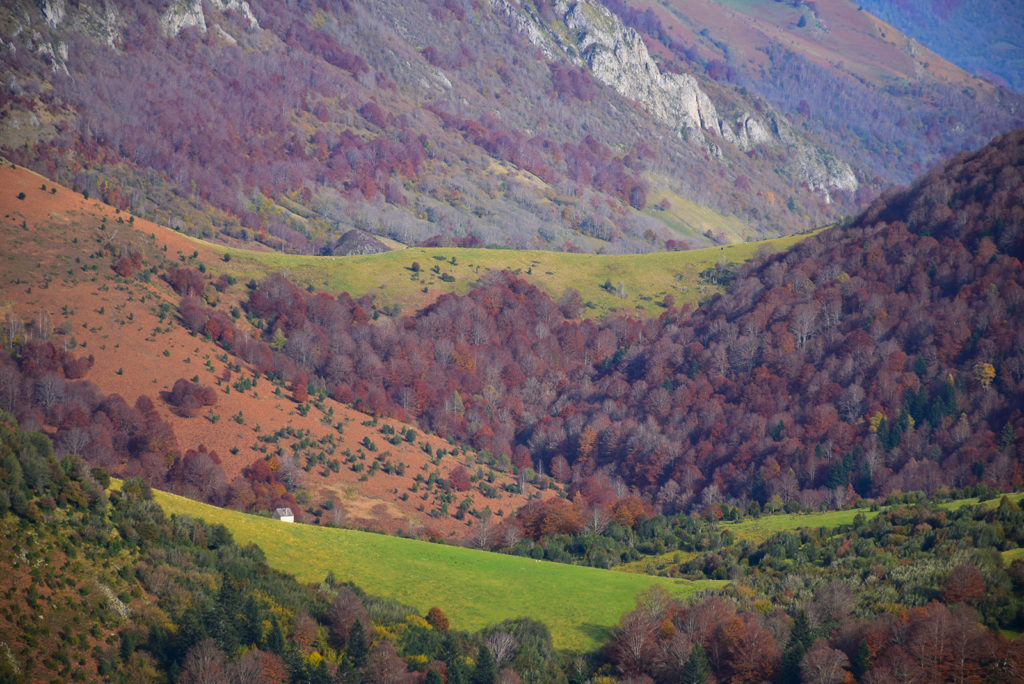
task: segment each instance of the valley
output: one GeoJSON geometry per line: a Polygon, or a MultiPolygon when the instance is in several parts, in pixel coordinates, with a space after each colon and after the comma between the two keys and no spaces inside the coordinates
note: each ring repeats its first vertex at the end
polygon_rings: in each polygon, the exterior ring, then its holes
{"type": "MultiPolygon", "coordinates": [[[[973,641],[971,667],[992,673],[991,649],[1008,649],[1014,662],[1021,624],[1018,586],[1020,541],[1015,535],[1019,495],[976,506],[968,501],[946,503],[953,490],[991,498],[993,484],[1018,483],[1022,473],[1015,453],[1020,412],[1014,408],[1018,379],[1014,342],[1017,293],[1014,277],[999,275],[998,269],[1018,264],[1019,229],[1003,222],[998,230],[976,238],[968,228],[955,235],[979,253],[976,270],[969,270],[946,234],[954,220],[921,213],[917,204],[946,184],[969,184],[972,201],[985,197],[988,207],[1007,207],[1016,201],[1005,170],[996,163],[1019,153],[1019,134],[1006,137],[982,152],[956,160],[943,172],[925,178],[919,185],[880,202],[858,220],[804,237],[786,251],[751,245],[740,248],[713,248],[702,263],[700,253],[647,256],[645,279],[638,286],[638,300],[662,298],[657,319],[642,310],[638,320],[610,311],[587,318],[584,295],[562,296],[557,306],[545,291],[519,280],[513,272],[483,274],[461,294],[457,288],[487,259],[506,267],[512,255],[468,250],[394,251],[383,256],[393,264],[382,266],[383,283],[393,282],[395,276],[428,278],[424,268],[412,269],[409,255],[446,265],[456,277],[427,281],[427,296],[443,282],[452,291],[434,293],[415,315],[401,312],[412,300],[378,298],[379,286],[369,285],[357,299],[347,294],[328,299],[313,286],[317,279],[327,286],[350,258],[320,257],[322,264],[292,258],[283,268],[309,280],[305,290],[279,275],[242,282],[263,263],[281,265],[279,257],[204,244],[83,197],[11,165],[3,171],[18,192],[4,219],[5,243],[12,268],[5,285],[5,343],[17,351],[2,373],[2,397],[23,428],[43,430],[46,447],[33,436],[32,450],[16,452],[17,469],[8,462],[7,504],[15,515],[47,525],[63,518],[62,507],[83,499],[68,488],[76,477],[101,511],[107,498],[91,489],[110,472],[130,479],[127,488],[146,501],[149,483],[218,504],[261,512],[289,504],[304,524],[292,526],[264,517],[249,517],[160,493],[155,500],[167,513],[148,505],[131,509],[140,522],[121,528],[117,536],[144,554],[159,553],[135,525],[146,519],[168,527],[166,540],[175,539],[199,517],[215,526],[208,532],[188,532],[199,544],[221,545],[225,536],[260,547],[253,559],[318,586],[321,598],[359,611],[356,603],[377,606],[373,622],[381,665],[430,673],[430,655],[415,656],[416,650],[439,648],[405,641],[435,607],[448,614],[454,629],[479,631],[459,638],[459,652],[502,653],[489,639],[496,633],[510,634],[542,628],[517,621],[524,612],[543,626],[550,652],[591,653],[600,645],[604,656],[570,656],[580,672],[661,677],[660,673],[701,666],[698,647],[731,649],[705,665],[719,677],[752,676],[759,672],[795,672],[816,658],[830,657],[841,671],[903,668],[901,652],[871,642],[892,627],[884,616],[904,605],[907,629],[952,619],[973,641]],[[893,277],[889,269],[872,276],[872,265],[898,259],[901,240],[926,250],[940,238],[951,256],[946,272],[936,265],[928,276],[936,283],[931,295],[941,301],[955,290],[958,301],[1001,288],[1002,296],[986,300],[1000,311],[983,315],[990,323],[966,349],[986,350],[997,366],[965,356],[964,348],[926,353],[927,338],[918,337],[919,360],[912,362],[904,355],[899,383],[909,383],[894,411],[885,404],[885,392],[868,401],[866,393],[855,416],[841,388],[832,407],[849,426],[833,424],[822,433],[822,402],[809,402],[805,418],[765,423],[761,447],[774,449],[747,478],[727,479],[741,464],[739,449],[710,482],[697,479],[714,460],[696,469],[680,469],[659,488],[646,485],[656,461],[610,458],[608,438],[584,422],[573,463],[557,452],[546,458],[541,442],[527,436],[508,453],[500,443],[499,423],[491,423],[493,432],[463,432],[466,423],[444,421],[446,416],[469,417],[480,400],[458,383],[453,391],[462,403],[431,414],[428,401],[414,426],[403,422],[411,413],[402,406],[401,385],[388,385],[375,395],[369,385],[322,386],[303,373],[316,370],[312,348],[295,344],[303,325],[331,326],[331,317],[348,316],[356,340],[362,325],[379,329],[412,331],[448,306],[458,320],[465,305],[476,301],[501,322],[500,311],[524,311],[547,322],[526,325],[536,333],[546,328],[561,339],[577,325],[589,331],[583,347],[598,373],[590,383],[624,374],[635,388],[647,371],[637,363],[665,335],[741,300],[752,278],[777,279],[780,271],[771,266],[789,255],[815,255],[835,240],[863,240],[859,264],[826,259],[830,266],[819,287],[893,277]],[[371,534],[318,529],[316,525],[360,528],[504,551],[498,555],[446,547],[419,546],[423,541],[371,534]],[[687,287],[706,297],[696,309],[679,308],[667,298],[657,269],[669,271],[678,288],[687,287]],[[799,455],[782,471],[788,440],[820,434],[814,452],[820,463],[811,471],[799,455]],[[916,440],[932,440],[933,449],[950,449],[943,472],[913,456],[916,440]],[[724,641],[724,622],[704,633],[692,621],[709,609],[725,620],[735,620],[736,642],[724,641]],[[635,645],[685,654],[674,667],[635,653],[635,645]],[[603,360],[593,343],[614,329],[616,335],[636,335],[629,347],[610,345],[603,360]],[[41,478],[32,453],[55,464],[62,457],[69,474],[41,478]],[[856,448],[846,451],[837,440],[862,438],[883,460],[880,468],[856,448]],[[803,621],[810,619],[809,631],[828,639],[828,644],[793,641],[803,621]],[[352,599],[355,589],[383,594],[397,603],[385,610],[371,598],[352,599]],[[104,437],[104,426],[120,420],[127,440],[104,437]],[[651,629],[665,621],[686,627],[685,637],[651,629]],[[926,220],[929,234],[916,243],[907,228],[926,220]],[[977,613],[947,613],[946,605],[967,601],[977,613]],[[454,593],[439,591],[431,577],[449,577],[454,593]],[[601,593],[601,601],[568,592],[568,586],[601,593]],[[435,437],[423,424],[434,420],[450,437],[435,437]],[[967,399],[980,392],[985,397],[969,415],[967,399]],[[998,274],[974,284],[962,278],[986,273],[998,274]],[[872,240],[886,239],[888,251],[873,251],[872,240]],[[983,626],[1000,628],[1010,636],[994,637],[983,626]],[[861,615],[842,630],[840,616],[861,615]],[[495,595],[495,577],[516,576],[498,584],[502,591],[495,595]],[[843,454],[830,464],[826,448],[843,454]],[[577,612],[581,606],[601,607],[601,612],[577,612]],[[93,470],[70,465],[86,458],[93,470]],[[381,571],[386,567],[402,569],[397,577],[381,571]],[[844,509],[825,513],[807,513],[824,507],[844,509]],[[388,654],[401,646],[405,660],[388,654]],[[385,626],[389,620],[404,620],[404,626],[385,626]],[[914,572],[900,569],[914,558],[914,572]],[[664,580],[667,594],[652,588],[664,580]],[[423,548],[438,560],[424,561],[423,548]],[[912,223],[889,225],[907,216],[912,223]],[[827,582],[819,568],[831,568],[827,582]],[[566,321],[551,329],[557,315],[566,321]],[[774,629],[790,637],[770,637],[774,629]],[[233,425],[226,431],[219,426],[222,420],[233,425]],[[97,245],[81,251],[73,245],[97,245]],[[975,461],[957,461],[972,453],[975,461]],[[1010,639],[999,646],[990,639],[1010,639]],[[559,599],[543,598],[552,590],[559,599]],[[726,494],[747,491],[743,498],[726,494]]],[[[328,679],[372,672],[356,643],[330,607],[311,610],[326,622],[331,638],[286,651],[266,635],[253,637],[251,658],[285,658],[283,668],[294,675],[322,662],[328,679]]],[[[811,354],[831,333],[820,327],[826,312],[819,312],[811,328],[801,330],[799,316],[789,318],[785,329],[766,327],[780,337],[782,354],[811,354]]],[[[123,597],[168,606],[167,583],[145,569],[136,579],[140,584],[123,597]]],[[[524,273],[550,289],[558,268],[569,269],[563,255],[553,255],[546,266],[532,255],[524,273]]],[[[488,356],[468,345],[469,337],[454,342],[450,353],[468,355],[449,368],[485,372],[488,356]]],[[[178,667],[192,667],[201,642],[192,639],[175,651],[141,650],[178,667]]],[[[850,334],[867,345],[862,331],[884,340],[879,324],[890,326],[889,335],[901,336],[900,322],[874,316],[866,326],[855,318],[850,334]]],[[[800,260],[793,258],[785,292],[814,291],[814,281],[801,279],[800,260]]],[[[446,329],[476,335],[475,345],[486,344],[487,330],[471,318],[446,329]]],[[[535,666],[532,682],[556,678],[554,660],[543,660],[546,665],[518,665],[520,675],[535,666]]],[[[281,614],[297,639],[305,609],[296,606],[281,614]]],[[[769,382],[775,362],[767,349],[757,352],[762,382],[769,382]]],[[[215,641],[202,646],[212,653],[238,637],[211,627],[215,641]]],[[[591,280],[614,274],[614,262],[592,265],[591,280]]],[[[104,656],[118,672],[127,673],[139,662],[104,656]]],[[[501,408],[501,393],[482,391],[483,407],[501,408]]],[[[728,354],[724,360],[741,379],[752,373],[728,354]]],[[[445,668],[473,668],[474,658],[449,660],[445,668]]],[[[898,371],[893,353],[880,357],[890,372],[898,371]]],[[[499,375],[506,388],[515,386],[514,377],[505,369],[499,375]]],[[[696,355],[697,366],[677,363],[691,375],[705,363],[696,355]]],[[[370,349],[385,349],[383,339],[366,338],[370,349]]],[[[900,299],[897,295],[885,305],[896,315],[900,299]]],[[[716,380],[724,397],[733,396],[721,377],[716,380]]],[[[939,650],[937,667],[954,667],[939,650]]],[[[826,343],[840,350],[851,343],[834,340],[826,343]]],[[[965,198],[964,190],[945,190],[953,198],[965,198]]],[[[589,297],[608,287],[591,283],[589,297]]],[[[224,667],[241,667],[242,661],[224,660],[224,667]]],[[[417,348],[411,337],[403,346],[410,352],[417,348]]],[[[814,297],[827,304],[828,290],[814,297]]],[[[1002,216],[1014,216],[1013,209],[999,209],[1002,216]]],[[[839,318],[857,315],[845,307],[839,318]]],[[[885,386],[860,386],[875,393],[885,386]]],[[[525,354],[518,363],[537,363],[525,354]]],[[[46,586],[59,587],[62,580],[53,579],[46,586]]],[[[525,403],[515,417],[523,421],[525,403]]],[[[355,359],[350,372],[361,372],[355,359]]],[[[959,334],[947,326],[943,334],[959,334]]],[[[861,284],[855,296],[866,294],[861,284]]],[[[700,354],[695,346],[685,354],[700,354]]],[[[726,364],[715,372],[728,373],[726,364]]],[[[5,613],[14,621],[18,612],[5,613]]]]}
{"type": "Polygon", "coordinates": [[[0,681],[423,683],[482,684],[1013,682],[1024,680],[1024,110],[1005,33],[1023,17],[1011,4],[902,3],[881,18],[851,0],[639,0],[207,1],[13,1],[0,7],[0,530],[0,681]],[[932,15],[958,18],[954,39],[935,36],[932,15]],[[920,14],[917,40],[895,27],[920,14]]]}

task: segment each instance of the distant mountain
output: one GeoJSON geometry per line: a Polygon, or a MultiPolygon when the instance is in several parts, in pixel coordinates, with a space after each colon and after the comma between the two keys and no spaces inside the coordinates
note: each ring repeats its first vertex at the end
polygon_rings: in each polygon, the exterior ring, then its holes
{"type": "Polygon", "coordinates": [[[897,36],[843,42],[854,6],[839,2],[842,13],[809,5],[751,2],[759,21],[714,3],[659,7],[649,13],[620,3],[433,0],[421,3],[249,3],[242,0],[78,3],[17,1],[0,8],[7,71],[0,108],[0,153],[97,197],[190,233],[236,243],[257,241],[276,249],[319,254],[352,228],[407,244],[472,244],[614,252],[678,249],[802,231],[848,214],[890,182],[906,182],[919,168],[1022,123],[1020,99],[927,56],[906,55],[897,36]],[[874,79],[864,72],[865,63],[885,72],[874,79]]]}
{"type": "Polygon", "coordinates": [[[756,0],[741,3],[718,0],[700,3],[606,0],[631,26],[635,26],[652,45],[652,52],[668,61],[678,61],[682,68],[726,85],[739,86],[765,99],[803,132],[820,141],[828,151],[859,169],[868,185],[907,183],[954,153],[982,146],[994,136],[1024,124],[1024,98],[971,75],[874,17],[852,1],[756,0]]]}
{"type": "Polygon", "coordinates": [[[970,72],[994,82],[1006,85],[1019,93],[1024,92],[1024,6],[1014,0],[899,0],[895,2],[884,0],[860,0],[860,6],[970,72]]]}

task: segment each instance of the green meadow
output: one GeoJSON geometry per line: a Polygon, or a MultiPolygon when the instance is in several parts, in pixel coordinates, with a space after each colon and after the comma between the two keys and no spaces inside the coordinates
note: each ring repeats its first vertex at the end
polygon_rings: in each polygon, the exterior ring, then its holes
{"type": "MultiPolygon", "coordinates": [[[[755,545],[763,543],[779,532],[792,532],[802,529],[832,529],[853,523],[857,515],[863,515],[867,521],[889,509],[907,504],[881,506],[873,510],[867,507],[811,513],[783,513],[769,514],[736,522],[721,520],[718,524],[721,529],[730,531],[734,536],[734,543],[745,542],[755,545]]],[[[644,556],[638,560],[616,566],[614,571],[645,574],[661,574],[673,567],[690,561],[701,556],[701,552],[676,550],[656,555],[644,556]]],[[[998,506],[1001,496],[982,501],[978,498],[965,498],[936,503],[935,507],[950,510],[981,504],[991,507],[998,506]]],[[[1007,564],[1018,557],[1024,559],[1024,547],[1001,552],[1007,564]]],[[[1009,500],[1019,503],[1024,499],[1024,492],[1006,494],[1009,500]]]]}
{"type": "Polygon", "coordinates": [[[857,508],[813,513],[784,513],[765,515],[758,518],[751,518],[738,522],[721,521],[720,526],[734,534],[737,541],[747,541],[760,544],[778,532],[797,530],[803,528],[832,528],[853,523],[856,516],[862,513],[868,520],[878,515],[878,510],[873,511],[868,508],[857,508]]]}
{"type": "Polygon", "coordinates": [[[167,514],[188,515],[227,527],[239,544],[253,543],[262,549],[271,567],[288,573],[305,583],[321,582],[330,571],[339,580],[352,582],[372,594],[389,597],[413,607],[422,615],[435,605],[443,609],[454,627],[472,631],[509,618],[525,616],[537,619],[548,625],[556,648],[589,651],[598,648],[625,611],[634,608],[636,595],[655,584],[663,585],[671,594],[683,598],[703,590],[719,588],[727,582],[711,580],[692,582],[561,564],[357,531],[284,523],[272,519],[209,506],[176,495],[154,491],[154,495],[167,514]]]}
{"type": "Polygon", "coordinates": [[[660,314],[665,295],[672,295],[677,305],[702,301],[721,290],[716,286],[700,282],[700,272],[721,263],[741,263],[750,259],[760,249],[784,250],[810,235],[808,234],[687,251],[631,255],[598,255],[532,250],[443,248],[406,248],[373,255],[342,257],[314,257],[212,247],[230,260],[216,265],[217,271],[225,271],[241,281],[259,280],[269,272],[282,271],[295,283],[332,292],[345,291],[357,298],[369,293],[383,306],[397,305],[409,312],[443,292],[465,293],[490,270],[509,270],[519,275],[557,300],[567,288],[577,289],[585,303],[584,315],[597,318],[614,311],[652,315],[660,314]]]}

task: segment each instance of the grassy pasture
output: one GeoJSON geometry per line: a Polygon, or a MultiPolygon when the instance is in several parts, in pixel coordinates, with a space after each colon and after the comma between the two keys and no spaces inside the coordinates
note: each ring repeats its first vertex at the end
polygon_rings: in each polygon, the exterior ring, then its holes
{"type": "Polygon", "coordinates": [[[370,593],[390,597],[416,608],[422,615],[434,605],[441,607],[456,628],[475,630],[508,618],[524,616],[539,619],[550,628],[556,649],[596,650],[623,613],[633,608],[637,594],[654,584],[661,584],[678,598],[725,585],[725,581],[682,581],[561,564],[350,530],[283,523],[272,519],[209,506],[179,496],[154,491],[156,499],[168,514],[184,514],[226,526],[239,544],[254,543],[262,549],[270,565],[308,583],[320,581],[331,571],[340,580],[353,582],[370,593]]]}
{"type": "MultiPolygon", "coordinates": [[[[699,554],[679,551],[650,557],[609,570],[561,564],[352,530],[283,523],[272,519],[214,507],[172,494],[154,491],[156,499],[168,514],[188,515],[228,527],[238,544],[254,543],[262,549],[270,565],[308,583],[321,581],[330,571],[340,580],[353,582],[370,593],[390,597],[413,607],[423,614],[432,606],[442,607],[456,628],[475,630],[511,617],[528,616],[541,620],[550,628],[556,648],[591,651],[599,646],[624,612],[632,609],[637,594],[654,584],[661,584],[679,598],[726,585],[727,581],[688,581],[657,577],[644,573],[657,572],[662,565],[688,560],[699,554]]],[[[759,543],[779,532],[810,528],[832,528],[852,523],[858,513],[870,519],[881,511],[862,508],[814,513],[765,515],[759,518],[719,524],[735,533],[736,539],[759,543]]],[[[981,502],[976,498],[954,500],[939,505],[950,510],[979,503],[996,507],[1001,496],[981,502]]],[[[1024,549],[1004,552],[1005,563],[1024,556],[1024,549]]],[[[1021,502],[1024,492],[1007,495],[1012,500],[1021,502]]]]}
{"type": "MultiPolygon", "coordinates": [[[[989,499],[983,501],[976,497],[954,500],[947,502],[937,504],[937,507],[949,510],[956,510],[964,506],[972,506],[981,503],[988,507],[998,506],[1004,495],[1002,495],[989,499]]],[[[1005,495],[1009,500],[1020,504],[1024,496],[1024,492],[1010,493],[1005,495]]]]}
{"type": "Polygon", "coordinates": [[[720,289],[699,283],[700,272],[721,262],[736,263],[747,261],[762,247],[783,251],[808,236],[802,235],[695,250],[634,255],[597,255],[531,250],[442,248],[407,248],[374,255],[342,257],[313,257],[215,247],[220,253],[230,255],[228,263],[217,263],[216,270],[228,272],[242,282],[263,277],[269,272],[282,271],[296,283],[332,292],[346,291],[356,298],[369,293],[384,305],[398,304],[407,312],[435,299],[438,293],[453,292],[464,295],[488,270],[512,270],[557,300],[568,287],[578,290],[587,306],[583,314],[596,318],[614,310],[653,316],[663,311],[661,303],[666,294],[672,294],[677,304],[696,303],[716,293],[720,289]],[[412,271],[413,262],[419,263],[419,273],[412,271]]]}

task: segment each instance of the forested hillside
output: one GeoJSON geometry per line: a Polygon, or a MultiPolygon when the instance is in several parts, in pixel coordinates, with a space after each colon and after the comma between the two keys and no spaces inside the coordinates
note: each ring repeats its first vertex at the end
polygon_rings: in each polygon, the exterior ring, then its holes
{"type": "MultiPolygon", "coordinates": [[[[542,0],[72,2],[17,0],[0,5],[0,179],[0,461],[0,680],[459,683],[1024,681],[1024,515],[1020,503],[1024,473],[1024,97],[967,74],[849,2],[542,0]],[[431,540],[471,546],[448,559],[501,554],[600,567],[626,587],[652,586],[609,633],[622,602],[593,619],[564,610],[553,623],[585,635],[592,653],[556,652],[542,609],[499,610],[459,632],[458,607],[420,605],[443,573],[415,588],[416,609],[364,593],[339,566],[309,586],[277,571],[282,545],[237,546],[226,528],[160,510],[151,487],[262,516],[287,505],[303,538],[325,546],[324,525],[414,537],[420,550],[431,540]],[[649,253],[573,268],[583,254],[527,251],[649,253]],[[385,269],[344,257],[388,250],[385,269]],[[618,571],[664,575],[638,585],[618,571]],[[476,248],[520,247],[514,258],[476,248]],[[760,249],[756,237],[792,235],[760,249]]],[[[367,565],[406,567],[380,545],[367,565]]],[[[496,571],[481,582],[515,593],[496,571]]],[[[274,522],[213,509],[229,520],[274,522]]]]}
{"type": "Polygon", "coordinates": [[[424,616],[393,601],[371,596],[329,575],[317,586],[301,586],[293,577],[271,570],[258,547],[235,545],[227,529],[185,516],[166,517],[145,482],[137,478],[126,481],[119,491],[106,491],[111,481],[103,468],[91,468],[76,455],[57,459],[46,435],[20,430],[9,414],[0,411],[0,528],[6,541],[0,559],[0,677],[3,681],[228,682],[397,682],[448,681],[494,681],[498,675],[537,682],[556,680],[560,673],[547,628],[531,618],[509,620],[472,635],[451,629],[442,608],[433,608],[424,616]],[[487,641],[505,643],[499,661],[492,658],[487,641]]]}
{"type": "MultiPolygon", "coordinates": [[[[683,570],[699,576],[730,566],[733,583],[721,593],[679,602],[660,586],[643,592],[597,653],[556,653],[548,629],[536,616],[508,619],[469,635],[452,627],[441,605],[421,614],[392,600],[371,596],[331,574],[310,586],[271,569],[259,547],[235,545],[228,529],[183,515],[167,517],[142,479],[130,479],[114,491],[103,468],[90,468],[74,454],[58,460],[46,435],[21,430],[9,414],[0,411],[0,526],[8,543],[0,553],[0,676],[5,682],[44,679],[129,682],[446,682],[469,684],[611,681],[757,681],[769,679],[787,682],[922,680],[1018,682],[1024,663],[1021,640],[1008,638],[994,628],[1021,627],[1024,560],[1005,565],[997,549],[1015,549],[1020,542],[1022,510],[1006,497],[996,506],[964,506],[949,511],[926,501],[881,512],[869,522],[863,514],[838,529],[778,533],[762,543],[716,548],[683,570]],[[821,575],[822,562],[830,563],[828,578],[821,575]]],[[[714,522],[688,519],[697,539],[718,534],[714,522]]],[[[648,525],[662,541],[672,536],[662,517],[648,525]]]]}
{"type": "Polygon", "coordinates": [[[516,467],[543,470],[587,495],[588,483],[610,474],[671,512],[722,501],[839,506],[854,496],[885,496],[894,491],[966,486],[981,482],[1000,487],[1020,485],[1024,357],[1021,337],[1022,219],[1020,164],[1024,156],[1024,131],[999,138],[981,152],[959,156],[912,187],[879,200],[857,221],[810,238],[785,253],[763,255],[733,274],[729,292],[692,312],[669,307],[659,319],[646,321],[618,316],[599,322],[577,320],[580,302],[570,291],[558,303],[510,274],[492,274],[466,296],[447,295],[423,311],[372,322],[350,297],[304,292],[276,274],[253,286],[245,308],[265,339],[240,336],[229,318],[186,296],[179,312],[187,326],[217,338],[260,370],[306,379],[338,399],[372,412],[401,417],[495,455],[508,455],[516,467]]]}

